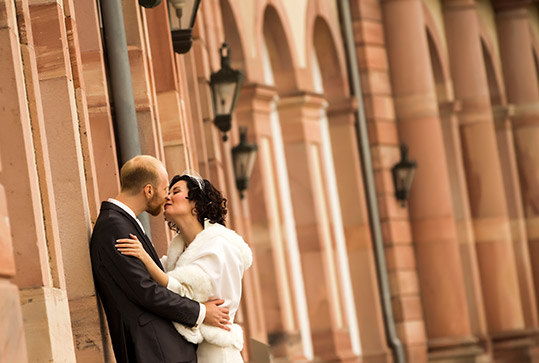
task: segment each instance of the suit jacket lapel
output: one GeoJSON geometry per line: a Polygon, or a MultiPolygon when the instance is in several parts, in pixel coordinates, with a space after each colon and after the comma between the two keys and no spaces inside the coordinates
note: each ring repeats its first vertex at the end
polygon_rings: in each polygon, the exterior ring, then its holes
{"type": "MultiPolygon", "coordinates": [[[[144,232],[141,228],[137,221],[128,213],[124,210],[116,205],[112,203],[104,201],[102,206],[107,208],[112,209],[122,214],[136,229],[140,237],[139,239],[142,244],[144,248],[152,258],[157,265],[163,270],[164,269],[155,250],[152,243],[144,232]]],[[[129,239],[129,236],[124,237],[129,239]]]]}
{"type": "Polygon", "coordinates": [[[146,244],[145,248],[152,258],[161,269],[164,270],[164,269],[157,254],[153,245],[149,238],[140,228],[140,227],[136,221],[134,221],[139,231],[141,232],[142,240],[143,245],[146,244]]]}

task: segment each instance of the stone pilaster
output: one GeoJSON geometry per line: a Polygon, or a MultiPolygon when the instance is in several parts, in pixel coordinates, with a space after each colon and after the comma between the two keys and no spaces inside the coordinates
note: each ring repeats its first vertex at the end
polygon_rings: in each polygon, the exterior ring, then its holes
{"type": "MultiPolygon", "coordinates": [[[[498,34],[503,73],[506,89],[507,100],[510,105],[508,115],[512,128],[512,140],[507,140],[514,144],[514,151],[520,184],[517,186],[520,191],[528,241],[535,288],[535,299],[539,298],[539,184],[538,174],[539,152],[539,145],[536,141],[539,137],[539,88],[536,78],[529,76],[536,73],[536,68],[532,46],[532,42],[526,1],[514,1],[510,3],[497,0],[496,22],[498,34]]],[[[535,325],[537,325],[537,316],[535,316],[535,325]]],[[[526,319],[527,327],[530,320],[526,319]]]]}
{"type": "MultiPolygon", "coordinates": [[[[77,47],[80,54],[77,71],[83,75],[74,77],[84,87],[78,87],[76,82],[75,89],[84,90],[84,97],[77,99],[78,104],[85,99],[87,111],[89,130],[92,136],[91,145],[87,149],[92,151],[95,170],[95,178],[98,190],[97,201],[105,200],[118,194],[120,188],[119,181],[119,171],[116,153],[116,149],[109,97],[103,49],[103,44],[98,17],[97,2],[85,0],[73,2],[73,7],[71,11],[72,17],[76,19],[78,30],[78,43],[77,47]]],[[[84,117],[87,113],[83,112],[84,117]]]]}
{"type": "MultiPolygon", "coordinates": [[[[28,360],[26,349],[25,337],[19,298],[19,292],[16,286],[10,282],[15,275],[15,262],[14,258],[9,218],[4,187],[0,182],[0,312],[0,348],[0,361],[5,362],[17,362],[26,363],[28,360]]],[[[0,174],[2,171],[2,164],[0,159],[0,174]]],[[[0,27],[0,35],[2,32],[1,25],[0,27]]]]}
{"type": "MultiPolygon", "coordinates": [[[[59,361],[75,361],[75,356],[65,286],[62,258],[59,248],[57,221],[53,211],[49,210],[54,204],[48,161],[49,155],[46,147],[40,107],[34,104],[29,109],[28,101],[39,101],[35,55],[30,34],[28,6],[26,1],[16,2],[19,21],[16,17],[15,1],[2,1],[0,12],[6,15],[1,21],[0,32],[1,52],[0,61],[4,76],[0,78],[0,89],[5,90],[0,111],[4,129],[0,136],[0,151],[3,168],[0,173],[0,182],[5,190],[6,199],[1,202],[3,216],[9,216],[11,231],[9,244],[14,247],[16,272],[13,281],[21,291],[22,313],[24,321],[24,333],[28,348],[28,360],[32,362],[59,361]],[[33,291],[49,292],[61,297],[56,300],[50,296],[26,304],[25,294],[33,291]],[[60,308],[54,322],[42,313],[56,307],[60,308]]],[[[17,326],[13,325],[20,313],[18,295],[16,307],[9,308],[9,323],[1,327],[14,327],[15,349],[20,349],[21,342],[17,326]]],[[[14,304],[13,287],[2,283],[2,287],[6,292],[4,303],[14,304]]],[[[9,270],[14,265],[6,260],[5,268],[9,270]]],[[[1,229],[6,232],[4,224],[1,229]]],[[[9,255],[9,249],[4,252],[9,255]]]]}
{"type": "MultiPolygon", "coordinates": [[[[27,290],[28,306],[32,306],[35,302],[51,300],[51,305],[45,315],[50,319],[56,314],[71,313],[72,334],[75,338],[77,359],[84,360],[103,361],[103,347],[88,250],[88,241],[90,234],[90,203],[88,199],[88,187],[95,190],[89,194],[98,197],[94,187],[86,183],[85,156],[91,164],[91,158],[88,140],[81,141],[85,136],[81,131],[87,129],[85,104],[82,99],[84,92],[78,92],[78,103],[75,79],[80,79],[78,73],[75,78],[73,73],[78,71],[77,55],[69,52],[67,21],[72,32],[76,31],[73,19],[67,19],[62,5],[55,1],[47,2],[30,2],[30,18],[37,62],[37,67],[45,127],[43,131],[46,138],[50,160],[50,167],[57,210],[57,219],[60,226],[59,233],[62,257],[66,279],[66,291],[27,290]],[[63,304],[67,298],[69,302],[69,310],[63,304]],[[83,145],[87,146],[85,155],[83,145]]],[[[65,341],[65,334],[58,334],[58,339],[65,341]]],[[[41,315],[36,311],[35,319],[42,319],[41,315]]],[[[73,37],[72,42],[76,42],[76,33],[71,33],[73,37]]]]}
{"type": "Polygon", "coordinates": [[[324,169],[321,143],[320,112],[327,102],[319,96],[305,93],[301,93],[280,100],[278,104],[279,117],[280,117],[296,227],[302,266],[315,356],[323,360],[347,361],[357,361],[358,359],[351,350],[350,336],[346,328],[342,299],[337,278],[338,272],[335,264],[336,252],[330,224],[329,205],[327,189],[333,187],[325,184],[324,169]]]}
{"type": "MultiPolygon", "coordinates": [[[[418,168],[410,196],[409,207],[411,230],[414,246],[426,327],[429,351],[433,359],[457,357],[462,346],[474,345],[476,339],[472,336],[465,290],[464,278],[452,203],[447,162],[434,84],[425,32],[421,1],[385,0],[383,6],[387,46],[400,140],[409,146],[411,157],[417,160],[418,168]]],[[[405,280],[405,274],[395,282],[402,289],[406,288],[417,291],[412,279],[405,280]]],[[[404,330],[418,330],[423,327],[404,322],[404,330]]],[[[422,344],[424,337],[416,333],[416,340],[407,344],[422,344]]],[[[398,162],[398,153],[394,152],[392,162],[398,162]]],[[[478,353],[471,351],[471,356],[478,353]]]]}
{"type": "Polygon", "coordinates": [[[452,76],[455,89],[455,96],[463,105],[459,115],[459,126],[466,177],[481,277],[488,324],[490,333],[523,329],[522,308],[518,286],[518,280],[505,194],[499,156],[490,103],[490,98],[485,65],[482,52],[477,12],[473,1],[445,1],[444,6],[444,17],[447,34],[452,76]],[[504,279],[498,278],[496,271],[504,270],[504,279]]]}
{"type": "MultiPolygon", "coordinates": [[[[291,258],[290,244],[294,242],[287,228],[286,207],[282,202],[287,195],[280,180],[281,166],[276,154],[285,150],[275,150],[281,146],[276,142],[271,118],[276,116],[274,108],[277,101],[277,91],[272,87],[255,84],[244,85],[235,113],[240,127],[247,125],[251,140],[256,141],[258,148],[257,159],[251,179],[248,194],[252,239],[257,243],[252,245],[256,251],[258,268],[262,272],[259,277],[262,288],[263,313],[268,339],[273,355],[277,358],[294,357],[298,359],[303,357],[300,316],[308,307],[301,304],[294,290],[301,289],[304,296],[303,280],[297,281],[292,270],[296,266],[301,272],[301,266],[291,258]]],[[[310,330],[305,333],[310,337],[310,330]]]]}

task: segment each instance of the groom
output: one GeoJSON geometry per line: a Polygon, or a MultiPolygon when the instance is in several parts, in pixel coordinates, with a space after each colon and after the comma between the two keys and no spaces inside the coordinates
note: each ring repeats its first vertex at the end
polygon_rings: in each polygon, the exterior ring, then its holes
{"type": "Polygon", "coordinates": [[[161,162],[151,156],[143,155],[134,158],[125,163],[120,172],[121,192],[117,197],[102,203],[101,210],[93,231],[90,243],[90,250],[94,280],[98,294],[104,306],[115,356],[118,363],[149,362],[196,362],[196,346],[186,341],[173,327],[172,320],[188,327],[198,326],[202,322],[228,330],[228,309],[219,307],[223,300],[210,301],[202,304],[180,296],[153,281],[142,262],[138,259],[120,254],[115,247],[116,239],[127,237],[131,234],[136,235],[150,256],[162,268],[156,252],[141,223],[136,216],[145,211],[154,216],[159,215],[167,198],[168,175],[161,162]]]}

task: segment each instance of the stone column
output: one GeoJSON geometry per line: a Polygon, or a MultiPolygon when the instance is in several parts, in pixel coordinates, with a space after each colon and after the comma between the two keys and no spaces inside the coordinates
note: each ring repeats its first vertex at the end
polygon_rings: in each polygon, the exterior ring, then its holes
{"type": "MultiPolygon", "coordinates": [[[[30,1],[29,10],[36,55],[39,84],[44,121],[43,133],[48,147],[53,190],[55,198],[62,258],[64,264],[65,280],[73,333],[75,339],[77,360],[104,361],[99,317],[92,275],[88,247],[91,226],[90,217],[90,203],[88,199],[88,187],[93,188],[86,183],[86,173],[84,156],[88,157],[88,140],[83,140],[86,118],[85,104],[81,99],[83,92],[78,92],[75,80],[80,79],[78,74],[74,76],[75,69],[80,63],[76,54],[72,62],[69,50],[68,21],[71,31],[76,31],[73,19],[65,19],[72,7],[64,7],[56,1],[30,1]]],[[[71,50],[76,52],[77,47],[73,45],[71,50]]],[[[71,40],[76,43],[76,37],[71,40]]]]}
{"type": "Polygon", "coordinates": [[[443,130],[453,202],[453,206],[463,270],[465,281],[472,333],[480,339],[484,345],[488,345],[488,339],[487,324],[477,254],[475,243],[473,225],[466,182],[465,169],[462,160],[462,148],[459,133],[459,125],[458,114],[461,110],[461,104],[458,100],[439,103],[439,112],[443,130]]]}
{"type": "MultiPolygon", "coordinates": [[[[4,187],[0,182],[0,312],[0,347],[0,361],[5,362],[19,362],[24,363],[28,361],[26,350],[25,338],[18,288],[10,281],[15,275],[15,264],[7,204],[4,187]]],[[[3,24],[0,24],[0,39],[3,35],[3,24]]],[[[0,174],[2,171],[1,157],[0,159],[0,174]]]]}
{"type": "Polygon", "coordinates": [[[355,129],[357,105],[354,99],[346,99],[339,103],[331,102],[327,112],[337,186],[348,256],[350,273],[353,289],[356,313],[358,319],[363,361],[381,359],[388,354],[385,335],[378,279],[377,275],[365,195],[357,135],[355,129]]]}
{"type": "Polygon", "coordinates": [[[351,351],[350,337],[344,322],[344,312],[337,280],[336,251],[331,231],[327,188],[336,187],[325,184],[323,158],[321,149],[320,112],[325,105],[325,100],[315,95],[301,93],[297,95],[284,98],[279,101],[278,108],[282,131],[298,240],[301,257],[309,317],[311,324],[312,338],[315,356],[323,360],[348,361],[357,361],[358,357],[351,351]]]}
{"type": "MultiPolygon", "coordinates": [[[[28,5],[26,1],[17,2],[20,26],[16,17],[15,1],[9,0],[0,1],[0,13],[5,14],[0,20],[0,66],[3,71],[0,77],[0,86],[3,96],[0,100],[0,116],[3,128],[0,134],[0,149],[2,169],[0,173],[0,183],[5,189],[5,201],[0,202],[3,217],[9,215],[12,243],[2,234],[2,244],[12,245],[15,256],[16,273],[13,281],[20,290],[26,342],[28,347],[28,358],[30,362],[75,361],[73,338],[61,255],[58,242],[58,227],[54,208],[51,212],[47,209],[55,206],[48,163],[49,156],[44,140],[40,92],[36,90],[38,77],[33,44],[31,38],[28,5]],[[25,39],[19,38],[19,34],[23,34],[25,39]]],[[[12,275],[13,263],[9,260],[10,251],[3,248],[1,270],[12,275]]],[[[12,324],[17,318],[18,303],[14,306],[5,306],[12,324]]],[[[2,294],[2,302],[14,297],[10,286],[2,284],[9,294],[2,294]]],[[[16,340],[19,335],[16,324],[10,332],[16,340]]],[[[2,217],[2,232],[6,233],[5,221],[2,217]]],[[[15,342],[15,349],[20,349],[20,343],[15,342]]],[[[5,361],[19,361],[9,359],[5,361]]]]}
{"type": "Polygon", "coordinates": [[[526,1],[514,1],[504,7],[500,5],[497,9],[496,20],[502,65],[508,103],[512,105],[510,118],[512,126],[513,138],[524,213],[525,217],[531,261],[535,286],[535,297],[539,300],[539,142],[539,87],[536,76],[538,71],[534,58],[528,13],[526,1]]]}
{"type": "MultiPolygon", "coordinates": [[[[290,245],[291,241],[286,229],[288,221],[284,213],[283,197],[286,197],[285,186],[281,184],[279,179],[281,172],[279,162],[276,158],[276,150],[279,146],[274,137],[272,127],[272,108],[277,97],[277,91],[272,87],[251,84],[244,86],[235,113],[239,126],[247,126],[252,140],[258,144],[257,160],[255,164],[248,191],[252,241],[256,241],[253,247],[256,251],[258,269],[262,272],[259,277],[262,288],[263,307],[266,329],[273,356],[277,358],[295,357],[293,359],[305,359],[301,336],[301,315],[308,307],[300,303],[296,292],[299,287],[305,295],[302,278],[300,283],[297,287],[294,272],[290,270],[298,267],[301,275],[301,265],[291,259],[290,245]]],[[[310,330],[303,333],[310,339],[310,330]]]]}
{"type": "MultiPolygon", "coordinates": [[[[411,192],[409,204],[410,219],[417,263],[417,267],[430,352],[447,351],[450,356],[453,349],[473,343],[465,292],[464,279],[458,245],[444,144],[436,97],[422,12],[422,2],[418,0],[385,0],[383,4],[383,12],[396,113],[400,139],[409,146],[411,157],[417,160],[418,168],[411,192]]],[[[395,162],[399,159],[396,154],[395,162]]]]}
{"type": "Polygon", "coordinates": [[[81,75],[74,78],[79,80],[74,86],[81,94],[84,90],[84,99],[87,105],[81,105],[83,109],[87,109],[87,117],[84,111],[83,115],[88,119],[89,128],[92,136],[91,144],[96,181],[98,189],[97,201],[103,201],[118,194],[120,188],[119,179],[119,172],[108,88],[103,48],[103,43],[98,16],[97,2],[90,0],[75,0],[71,12],[71,19],[76,19],[76,28],[83,30],[78,32],[77,50],[70,49],[71,54],[79,53],[76,70],[81,75]]]}
{"type": "Polygon", "coordinates": [[[522,304],[524,322],[526,329],[534,329],[538,326],[537,305],[533,278],[532,265],[528,243],[528,238],[526,230],[526,220],[524,214],[521,192],[520,181],[518,175],[517,158],[515,152],[515,147],[512,127],[510,118],[513,112],[513,106],[493,106],[493,115],[505,189],[509,217],[517,270],[519,281],[519,288],[522,304]]]}
{"type": "Polygon", "coordinates": [[[462,107],[459,117],[461,143],[472,218],[489,332],[493,334],[523,329],[523,316],[515,258],[499,156],[490,102],[490,97],[480,38],[478,18],[474,1],[444,1],[444,17],[455,96],[460,102],[462,107]]]}

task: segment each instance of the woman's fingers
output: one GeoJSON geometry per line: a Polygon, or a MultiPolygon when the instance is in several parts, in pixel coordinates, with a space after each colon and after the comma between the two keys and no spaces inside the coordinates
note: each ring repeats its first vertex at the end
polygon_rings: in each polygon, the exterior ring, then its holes
{"type": "Polygon", "coordinates": [[[137,245],[141,243],[138,240],[125,238],[123,239],[117,239],[116,242],[127,243],[135,245],[137,245]]]}

